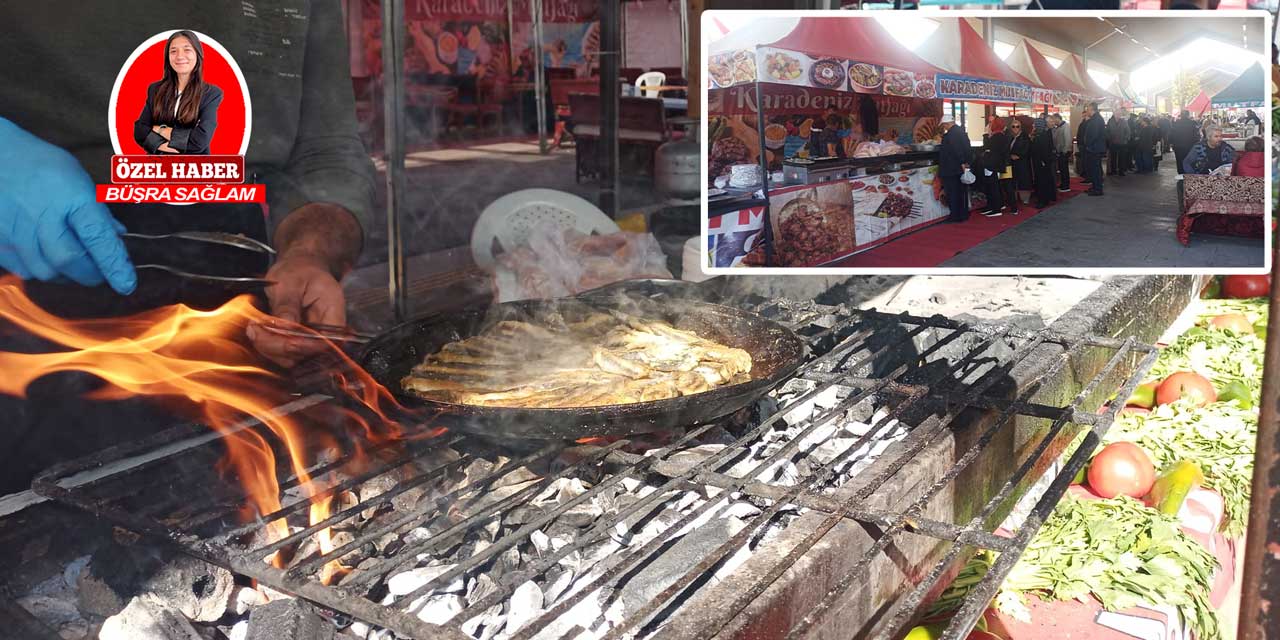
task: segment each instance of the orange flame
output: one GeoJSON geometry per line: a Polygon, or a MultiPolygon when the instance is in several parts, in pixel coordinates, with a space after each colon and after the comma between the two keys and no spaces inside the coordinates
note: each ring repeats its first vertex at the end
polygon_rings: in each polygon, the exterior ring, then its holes
{"type": "MultiPolygon", "coordinates": [[[[223,434],[228,451],[224,463],[244,487],[254,516],[261,517],[281,509],[275,458],[270,444],[256,431],[239,427],[247,416],[261,422],[284,443],[303,494],[313,497],[321,491],[307,472],[309,456],[335,445],[326,437],[306,431],[294,415],[277,415],[276,408],[290,401],[289,384],[282,377],[260,366],[260,360],[242,337],[248,324],[271,321],[270,317],[253,306],[251,298],[243,295],[210,312],[179,305],[160,308],[125,318],[69,320],[51,315],[26,298],[19,280],[11,276],[0,278],[0,315],[28,332],[69,349],[61,352],[33,354],[0,352],[0,393],[23,397],[30,382],[55,372],[78,371],[91,373],[110,384],[88,396],[97,399],[122,399],[137,395],[160,398],[223,434]]],[[[399,407],[389,392],[358,367],[352,367],[357,380],[340,380],[341,388],[371,409],[376,418],[372,424],[354,411],[342,408],[350,426],[373,442],[403,437],[399,426],[386,412],[399,407]]],[[[266,523],[268,540],[275,541],[290,534],[283,517],[266,523]]],[[[313,500],[309,523],[314,524],[329,516],[329,500],[313,500]]],[[[325,553],[334,548],[327,528],[316,538],[325,553]]],[[[331,578],[340,573],[326,567],[331,578]]]]}

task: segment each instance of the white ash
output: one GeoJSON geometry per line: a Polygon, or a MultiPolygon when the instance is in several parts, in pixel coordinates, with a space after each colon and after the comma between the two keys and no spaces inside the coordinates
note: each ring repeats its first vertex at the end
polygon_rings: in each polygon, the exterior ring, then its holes
{"type": "MultiPolygon", "coordinates": [[[[453,623],[478,640],[505,640],[536,620],[558,603],[588,591],[580,601],[538,631],[535,637],[599,638],[608,632],[745,527],[753,530],[740,544],[723,554],[699,589],[718,583],[736,570],[805,509],[785,504],[766,524],[758,521],[773,502],[739,491],[700,484],[697,479],[668,481],[664,475],[692,475],[693,468],[732,445],[738,436],[715,425],[653,466],[663,473],[643,472],[624,477],[548,521],[549,512],[582,497],[617,468],[595,465],[550,481],[545,479],[575,461],[567,457],[508,470],[477,489],[450,496],[442,513],[361,546],[371,567],[379,565],[373,558],[411,556],[400,568],[380,577],[380,602],[406,610],[428,623],[453,623]],[[540,523],[530,536],[408,602],[409,595],[475,555],[488,553],[494,542],[533,522],[540,523]],[[619,581],[597,583],[602,575],[666,532],[669,539],[641,565],[628,567],[619,581]],[[523,491],[526,495],[460,535],[438,538],[451,526],[523,491]],[[563,554],[546,570],[498,597],[500,586],[576,543],[585,545],[563,554]],[[596,529],[597,522],[644,502],[650,502],[613,526],[596,529]]],[[[789,486],[810,482],[828,463],[841,458],[820,488],[843,485],[907,432],[906,426],[887,420],[884,411],[868,416],[845,409],[803,436],[801,431],[847,399],[849,390],[828,389],[794,406],[786,406],[813,387],[809,382],[791,383],[778,399],[761,402],[755,410],[760,420],[785,410],[770,429],[704,470],[741,480],[789,486]],[[857,445],[875,426],[876,435],[857,445]]],[[[477,457],[382,504],[364,508],[358,516],[331,529],[336,546],[411,510],[425,516],[438,512],[434,502],[491,475],[512,462],[508,457],[477,457]]],[[[451,450],[426,463],[383,474],[334,497],[333,512],[356,508],[397,488],[400,482],[462,456],[451,450]]],[[[244,617],[267,598],[288,597],[265,588],[236,587],[229,597],[228,615],[218,623],[223,633],[233,640],[244,633],[244,617]]],[[[685,436],[686,429],[635,438],[625,451],[649,457],[685,436]],[[648,450],[633,443],[649,442],[648,450]]],[[[371,640],[396,640],[397,634],[357,620],[341,635],[371,640]]],[[[315,555],[310,542],[294,556],[294,563],[315,555]]],[[[292,532],[307,524],[290,519],[292,532]]],[[[68,576],[79,570],[68,565],[68,576]]]]}
{"type": "Polygon", "coordinates": [[[90,556],[82,556],[69,563],[62,572],[49,578],[33,587],[27,595],[16,599],[16,603],[33,616],[57,632],[65,640],[80,640],[88,636],[91,625],[78,606],[77,584],[90,560],[90,556]]]}

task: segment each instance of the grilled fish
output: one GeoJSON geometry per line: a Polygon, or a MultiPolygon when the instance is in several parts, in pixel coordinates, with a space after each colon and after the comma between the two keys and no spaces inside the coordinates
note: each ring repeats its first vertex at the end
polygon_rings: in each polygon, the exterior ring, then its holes
{"type": "Polygon", "coordinates": [[[746,351],[720,344],[666,323],[627,316],[594,313],[570,323],[557,316],[548,327],[519,321],[500,321],[478,335],[446,345],[419,364],[400,382],[405,390],[424,398],[444,402],[489,406],[540,408],[588,407],[652,401],[705,392],[724,385],[749,381],[752,359],[746,351]]]}

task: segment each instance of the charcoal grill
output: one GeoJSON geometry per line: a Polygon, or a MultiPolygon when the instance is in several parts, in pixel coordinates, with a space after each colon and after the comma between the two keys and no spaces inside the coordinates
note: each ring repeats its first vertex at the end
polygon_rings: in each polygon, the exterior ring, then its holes
{"type": "MultiPolygon", "coordinates": [[[[562,558],[600,540],[623,521],[665,506],[672,490],[688,489],[748,496],[764,507],[742,529],[700,560],[641,609],[628,614],[606,637],[654,634],[658,637],[703,638],[732,633],[732,622],[838,524],[852,522],[874,533],[874,542],[858,553],[849,570],[788,625],[788,638],[812,634],[875,559],[905,536],[924,536],[940,549],[929,569],[906,584],[864,635],[883,640],[901,635],[962,564],[981,549],[1001,554],[986,578],[972,590],[943,636],[949,640],[965,636],[1112,422],[1120,406],[1103,409],[1109,396],[1128,397],[1155,360],[1155,349],[1136,340],[1019,330],[1012,327],[756,298],[741,305],[787,325],[810,342],[811,359],[773,391],[791,398],[774,410],[766,406],[733,430],[736,440],[694,464],[676,464],[672,458],[718,424],[691,427],[643,455],[628,450],[632,442],[544,443],[511,455],[511,461],[409,513],[397,513],[327,554],[310,557],[286,571],[265,562],[276,551],[467,464],[469,437],[452,433],[430,439],[367,447],[376,463],[364,473],[337,483],[319,495],[333,495],[398,466],[430,460],[442,447],[462,446],[463,456],[422,470],[390,491],[268,545],[255,536],[269,521],[306,515],[308,499],[285,500],[283,509],[246,524],[234,516],[247,500],[235,479],[215,479],[211,470],[224,451],[219,437],[199,424],[186,425],[47,470],[32,485],[37,493],[104,517],[123,527],[176,545],[183,551],[330,609],[414,638],[468,638],[460,624],[506,598],[524,581],[539,579],[562,558]],[[533,532],[626,478],[660,489],[623,509],[600,517],[579,537],[497,582],[498,589],[443,624],[424,623],[408,608],[414,597],[461,575],[482,572],[503,551],[526,543],[533,532]],[[586,493],[548,509],[393,605],[380,605],[377,586],[387,575],[414,565],[417,556],[441,554],[493,516],[520,507],[555,480],[572,474],[599,479],[586,493]],[[821,522],[751,582],[690,615],[674,616],[679,604],[703,586],[709,573],[787,509],[802,508],[821,522]],[[371,562],[333,587],[317,578],[324,565],[388,533],[442,520],[475,500],[517,468],[558,456],[573,462],[514,494],[480,507],[427,540],[408,540],[397,554],[371,562]],[[996,490],[968,518],[935,517],[928,506],[950,489],[1013,420],[1038,425],[1017,457],[986,482],[996,490]],[[798,449],[802,437],[860,407],[876,417],[859,441],[825,465],[815,464],[794,484],[760,480],[756,471],[806,454],[798,449]],[[891,508],[875,498],[894,474],[975,415],[990,416],[919,494],[891,508]],[[802,433],[746,473],[730,474],[731,463],[758,439],[783,424],[788,412],[834,387],[843,399],[800,423],[802,433]],[[854,479],[856,486],[837,486],[835,468],[881,437],[891,420],[910,424],[910,434],[854,479]],[[1056,476],[1012,533],[997,529],[1027,487],[1056,464],[1056,476]],[[1041,386],[1067,370],[1086,380],[1074,397],[1044,400],[1041,386]],[[1014,385],[1009,373],[1029,367],[1033,372],[1014,385]]],[[[724,503],[709,499],[647,543],[610,555],[590,584],[551,603],[513,637],[526,640],[599,588],[612,589],[670,544],[683,526],[724,503]]],[[[323,410],[333,399],[313,393],[279,409],[286,412],[323,410]]],[[[339,458],[308,470],[318,481],[348,462],[339,458]]],[[[298,480],[282,463],[281,489],[296,487],[298,480]]],[[[260,430],[271,443],[276,441],[262,426],[247,420],[240,428],[260,430]]]]}

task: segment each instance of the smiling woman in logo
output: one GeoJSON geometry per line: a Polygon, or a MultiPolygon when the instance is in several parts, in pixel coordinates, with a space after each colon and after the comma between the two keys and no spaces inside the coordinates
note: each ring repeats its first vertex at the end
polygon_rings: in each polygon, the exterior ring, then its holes
{"type": "Polygon", "coordinates": [[[217,125],[217,110],[224,95],[219,88],[202,80],[203,47],[194,32],[187,30],[175,31],[167,40],[162,79],[148,86],[147,101],[134,126],[134,139],[150,154],[172,153],[177,154],[209,154],[210,143],[217,125]]]}

